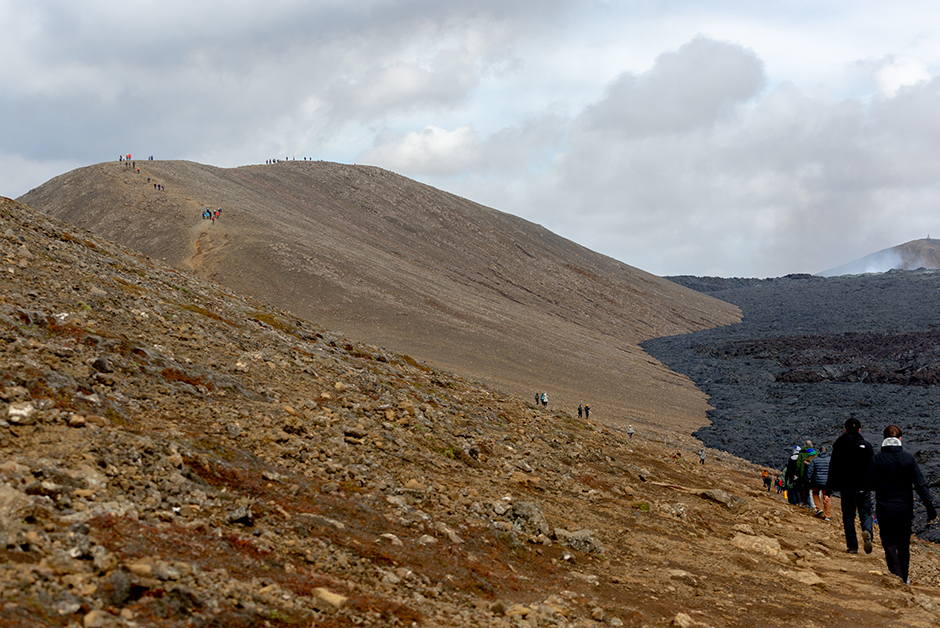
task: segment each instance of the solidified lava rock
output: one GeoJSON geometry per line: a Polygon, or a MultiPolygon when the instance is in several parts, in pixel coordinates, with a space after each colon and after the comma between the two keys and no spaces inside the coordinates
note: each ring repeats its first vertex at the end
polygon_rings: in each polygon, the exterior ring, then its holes
{"type": "Polygon", "coordinates": [[[687,375],[711,398],[710,425],[695,433],[705,444],[774,468],[782,468],[792,447],[810,438],[817,446],[830,445],[842,433],[844,420],[853,416],[861,422],[864,436],[878,448],[883,427],[894,422],[905,431],[905,448],[916,455],[931,486],[940,485],[940,348],[939,271],[917,270],[831,278],[797,275],[765,280],[677,277],[672,280],[739,306],[745,315],[741,324],[649,341],[642,345],[645,350],[677,372],[687,375]]]}

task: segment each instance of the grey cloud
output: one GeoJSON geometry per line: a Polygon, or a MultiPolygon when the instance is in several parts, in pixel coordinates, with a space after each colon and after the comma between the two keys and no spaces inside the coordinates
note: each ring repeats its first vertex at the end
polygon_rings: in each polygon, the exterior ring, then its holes
{"type": "Polygon", "coordinates": [[[734,105],[751,99],[764,87],[765,81],[762,64],[754,52],[735,45],[699,37],[675,51],[659,56],[651,70],[639,75],[625,73],[610,85],[605,99],[587,109],[583,117],[587,127],[601,131],[637,135],[671,132],[683,132],[713,124],[734,105]]]}
{"type": "Polygon", "coordinates": [[[893,99],[827,100],[784,83],[767,92],[759,91],[759,63],[749,51],[700,39],[670,55],[668,64],[659,59],[648,74],[618,79],[601,102],[586,108],[566,138],[565,151],[521,211],[526,216],[540,215],[547,225],[605,253],[660,274],[742,274],[770,276],[796,272],[818,272],[887,245],[894,245],[924,234],[906,235],[901,226],[929,225],[929,212],[940,200],[935,184],[940,168],[935,147],[940,139],[940,110],[936,106],[940,78],[900,88],[893,99]],[[718,63],[706,83],[715,89],[699,100],[675,86],[706,57],[688,54],[691,49],[722,50],[721,59],[738,58],[742,63],[718,63]],[[667,87],[649,87],[658,81],[667,87]]]}
{"type": "Polygon", "coordinates": [[[33,3],[9,11],[11,35],[0,47],[15,45],[20,63],[0,69],[6,87],[0,94],[0,114],[6,122],[0,129],[2,151],[29,159],[74,159],[92,161],[132,147],[176,157],[303,143],[322,144],[343,133],[346,126],[381,120],[397,112],[438,111],[463,103],[490,67],[512,57],[512,36],[566,10],[570,2],[553,1],[542,4],[537,16],[523,21],[527,4],[519,0],[442,3],[429,0],[356,2],[226,3],[165,3],[157,12],[133,3],[33,3]]]}
{"type": "Polygon", "coordinates": [[[367,68],[353,79],[345,78],[334,82],[325,96],[335,111],[334,117],[364,117],[368,119],[387,116],[400,110],[431,109],[438,107],[453,107],[463,102],[479,81],[480,70],[474,60],[466,51],[450,50],[439,52],[425,64],[400,62],[367,68]]]}
{"type": "Polygon", "coordinates": [[[508,177],[520,183],[532,173],[546,170],[556,146],[563,140],[569,120],[550,110],[541,115],[531,117],[488,136],[481,136],[469,125],[450,130],[428,126],[420,131],[405,133],[385,129],[376,136],[373,147],[356,158],[359,162],[375,164],[414,177],[424,177],[425,182],[446,187],[456,193],[475,199],[488,196],[488,202],[498,207],[502,197],[483,194],[481,189],[497,190],[500,184],[490,186],[486,181],[492,177],[504,183],[508,177]]]}

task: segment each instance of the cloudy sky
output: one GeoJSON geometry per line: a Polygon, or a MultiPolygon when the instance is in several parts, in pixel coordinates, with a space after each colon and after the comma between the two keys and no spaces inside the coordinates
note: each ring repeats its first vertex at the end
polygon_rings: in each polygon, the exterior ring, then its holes
{"type": "Polygon", "coordinates": [[[903,242],[940,234],[940,2],[642,0],[398,0],[152,1],[0,0],[0,195],[16,197],[61,172],[129,153],[230,167],[290,156],[378,165],[537,223],[593,249],[658,275],[777,276],[794,272],[818,272],[903,242]]]}

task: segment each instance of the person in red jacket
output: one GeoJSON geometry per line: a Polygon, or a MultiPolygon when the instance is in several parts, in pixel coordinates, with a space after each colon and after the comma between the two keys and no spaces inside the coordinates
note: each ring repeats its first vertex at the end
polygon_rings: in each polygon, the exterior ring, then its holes
{"type": "Polygon", "coordinates": [[[898,576],[909,585],[910,541],[914,511],[913,490],[917,492],[927,511],[927,520],[932,521],[937,515],[929,488],[913,455],[903,450],[901,443],[902,430],[896,425],[889,425],[883,432],[885,438],[882,444],[880,453],[873,456],[872,463],[874,488],[876,495],[876,512],[879,524],[880,536],[889,571],[898,576]]]}

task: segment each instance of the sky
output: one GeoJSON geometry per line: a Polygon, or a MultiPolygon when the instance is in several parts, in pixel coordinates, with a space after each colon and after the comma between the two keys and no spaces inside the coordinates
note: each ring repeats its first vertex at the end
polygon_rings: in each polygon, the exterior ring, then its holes
{"type": "Polygon", "coordinates": [[[933,1],[601,0],[359,0],[191,1],[0,0],[0,195],[15,198],[60,173],[127,154],[232,167],[292,157],[376,165],[534,222],[594,250],[658,275],[769,277],[822,271],[889,247],[940,233],[940,3],[933,1]]]}

